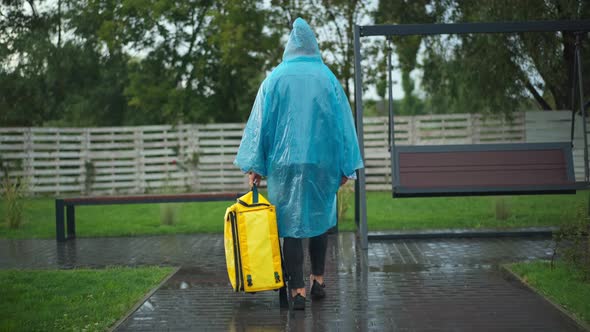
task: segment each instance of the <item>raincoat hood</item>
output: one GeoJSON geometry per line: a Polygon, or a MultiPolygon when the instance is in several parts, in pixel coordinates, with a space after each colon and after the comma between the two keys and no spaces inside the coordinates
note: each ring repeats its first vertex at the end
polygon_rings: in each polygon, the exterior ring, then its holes
{"type": "Polygon", "coordinates": [[[301,18],[297,18],[293,24],[293,28],[291,32],[283,54],[283,61],[288,61],[300,57],[302,57],[321,60],[318,43],[314,33],[306,21],[301,18]]]}

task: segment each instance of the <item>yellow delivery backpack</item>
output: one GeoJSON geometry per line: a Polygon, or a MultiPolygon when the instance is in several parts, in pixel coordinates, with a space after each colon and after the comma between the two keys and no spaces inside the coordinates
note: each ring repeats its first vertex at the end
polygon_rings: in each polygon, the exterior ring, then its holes
{"type": "Polygon", "coordinates": [[[234,291],[255,292],[278,289],[284,286],[280,247],[277,226],[275,207],[268,202],[263,196],[258,194],[256,186],[250,192],[238,198],[237,202],[228,208],[225,213],[224,242],[228,275],[234,291]]]}

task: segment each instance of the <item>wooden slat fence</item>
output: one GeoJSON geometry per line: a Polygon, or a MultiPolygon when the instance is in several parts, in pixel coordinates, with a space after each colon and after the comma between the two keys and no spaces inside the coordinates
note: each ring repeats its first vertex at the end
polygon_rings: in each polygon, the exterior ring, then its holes
{"type": "MultiPolygon", "coordinates": [[[[63,195],[84,193],[90,194],[141,193],[172,191],[206,192],[215,191],[242,191],[247,189],[246,177],[232,164],[241,139],[244,123],[231,124],[205,124],[99,128],[0,128],[0,156],[6,161],[21,164],[20,170],[11,172],[11,176],[23,176],[28,179],[30,194],[52,194],[63,195]]],[[[492,118],[474,114],[430,115],[426,116],[399,116],[395,118],[395,144],[404,145],[474,144],[517,142],[532,142],[569,141],[570,135],[571,113],[567,111],[553,112],[524,112],[514,114],[514,119],[492,118]]],[[[365,118],[365,158],[368,190],[391,190],[391,168],[388,147],[388,119],[384,117],[365,118]]],[[[577,118],[574,153],[577,179],[584,179],[581,121],[577,118]]]]}
{"type": "Polygon", "coordinates": [[[244,124],[209,124],[205,125],[153,126],[100,128],[0,128],[0,156],[6,161],[21,164],[19,171],[12,172],[11,176],[24,176],[28,179],[29,191],[33,194],[54,194],[61,195],[85,193],[93,194],[144,193],[168,191],[219,191],[242,190],[248,185],[242,173],[233,166],[233,159],[240,142],[244,124]]]}
{"type": "MultiPolygon", "coordinates": [[[[572,115],[570,111],[561,111],[559,112],[527,112],[526,117],[526,142],[571,142],[571,127],[572,115]]],[[[575,121],[573,153],[574,163],[576,178],[579,182],[584,180],[584,151],[583,147],[584,143],[583,125],[581,116],[577,115],[575,121]]],[[[587,129],[590,130],[590,124],[587,122],[587,129]]]]}

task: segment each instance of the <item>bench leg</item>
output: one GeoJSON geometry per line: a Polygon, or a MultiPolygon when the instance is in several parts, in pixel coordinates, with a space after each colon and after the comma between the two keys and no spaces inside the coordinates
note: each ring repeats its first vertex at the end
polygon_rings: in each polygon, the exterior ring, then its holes
{"type": "Polygon", "coordinates": [[[66,216],[67,224],[67,238],[69,239],[73,239],[76,237],[75,222],[75,206],[73,205],[68,205],[66,206],[67,212],[67,218],[66,216]]]}
{"type": "Polygon", "coordinates": [[[58,242],[62,242],[66,241],[65,232],[64,209],[64,201],[61,199],[56,199],[55,204],[56,227],[56,239],[58,242]]]}

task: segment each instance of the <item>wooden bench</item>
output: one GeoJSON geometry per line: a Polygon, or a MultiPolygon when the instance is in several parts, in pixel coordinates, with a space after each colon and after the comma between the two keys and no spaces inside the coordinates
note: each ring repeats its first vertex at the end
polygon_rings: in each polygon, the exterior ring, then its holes
{"type": "Polygon", "coordinates": [[[56,230],[56,240],[60,242],[75,238],[76,234],[75,221],[75,206],[80,205],[105,205],[128,204],[165,203],[196,202],[229,201],[234,201],[244,193],[203,193],[201,194],[181,194],[159,195],[110,196],[90,197],[59,198],[55,200],[56,230]],[[66,232],[66,225],[63,219],[67,219],[67,235],[66,232]]]}
{"type": "Polygon", "coordinates": [[[576,183],[573,165],[572,148],[570,143],[515,143],[507,144],[456,145],[430,146],[396,146],[392,151],[392,161],[394,178],[393,185],[393,197],[463,196],[468,195],[506,195],[529,194],[574,194],[576,190],[584,188],[584,184],[576,183]]]}

